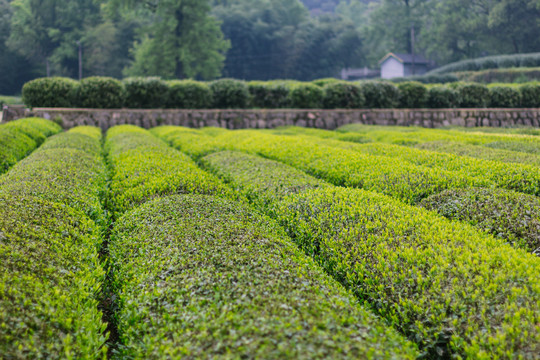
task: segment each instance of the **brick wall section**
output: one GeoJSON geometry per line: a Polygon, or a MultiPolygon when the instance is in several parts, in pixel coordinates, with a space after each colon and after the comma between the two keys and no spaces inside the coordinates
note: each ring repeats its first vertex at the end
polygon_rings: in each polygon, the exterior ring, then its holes
{"type": "Polygon", "coordinates": [[[372,110],[368,109],[354,110],[305,110],[281,109],[263,110],[259,109],[239,110],[133,110],[129,109],[117,110],[38,108],[31,110],[20,108],[6,108],[4,112],[4,122],[23,117],[37,116],[56,121],[67,129],[80,125],[91,125],[98,126],[105,130],[118,124],[131,124],[149,128],[160,125],[179,125],[189,127],[217,126],[231,129],[254,128],[273,128],[285,125],[293,125],[329,129],[334,129],[345,124],[360,123],[371,125],[388,125],[419,126],[434,128],[451,125],[472,127],[481,126],[501,127],[518,125],[540,127],[540,109],[406,109],[372,110]]]}

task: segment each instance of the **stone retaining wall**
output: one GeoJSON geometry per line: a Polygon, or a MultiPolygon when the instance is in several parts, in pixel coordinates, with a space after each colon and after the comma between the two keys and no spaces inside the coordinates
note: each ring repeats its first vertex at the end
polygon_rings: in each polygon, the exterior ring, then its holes
{"type": "Polygon", "coordinates": [[[56,121],[66,129],[81,125],[99,126],[104,130],[119,124],[131,124],[149,128],[160,125],[179,125],[189,127],[215,126],[231,129],[254,128],[273,128],[286,125],[332,129],[351,123],[360,123],[370,125],[388,125],[419,126],[434,128],[451,125],[473,127],[481,126],[506,127],[519,125],[540,127],[540,109],[390,109],[372,110],[368,109],[352,110],[295,110],[291,109],[209,110],[133,110],[129,109],[115,110],[40,108],[31,110],[14,107],[4,108],[3,120],[9,121],[22,117],[36,116],[56,121]]]}

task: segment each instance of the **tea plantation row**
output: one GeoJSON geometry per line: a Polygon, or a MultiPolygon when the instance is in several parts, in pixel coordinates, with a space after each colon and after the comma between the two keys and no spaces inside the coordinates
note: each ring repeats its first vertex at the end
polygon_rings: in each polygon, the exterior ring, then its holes
{"type": "MultiPolygon", "coordinates": [[[[179,358],[341,358],[408,359],[419,358],[535,359],[540,341],[540,259],[531,253],[538,245],[538,232],[524,230],[539,219],[537,166],[533,163],[505,163],[413,148],[423,143],[421,134],[406,147],[373,140],[384,132],[378,128],[351,127],[335,132],[290,128],[271,131],[231,131],[213,128],[198,130],[165,126],[149,131],[133,126],[110,128],[104,140],[97,128],[81,127],[46,138],[59,130],[47,132],[40,147],[0,176],[0,259],[4,265],[0,273],[0,354],[8,358],[162,359],[179,358]],[[509,202],[517,205],[517,217],[527,209],[531,221],[517,225],[510,213],[506,223],[489,211],[509,202]],[[453,217],[439,208],[446,200],[474,210],[452,222],[437,214],[453,217]],[[500,236],[484,223],[477,219],[492,219],[492,226],[509,230],[500,236]]],[[[446,131],[447,136],[484,148],[493,142],[526,144],[536,147],[535,137],[510,134],[481,134],[446,131]]],[[[396,128],[386,139],[412,135],[421,130],[396,128]]],[[[7,142],[2,156],[19,150],[7,142]]],[[[50,121],[32,120],[40,129],[50,121]]],[[[33,150],[29,148],[15,159],[19,160],[33,150]]]]}

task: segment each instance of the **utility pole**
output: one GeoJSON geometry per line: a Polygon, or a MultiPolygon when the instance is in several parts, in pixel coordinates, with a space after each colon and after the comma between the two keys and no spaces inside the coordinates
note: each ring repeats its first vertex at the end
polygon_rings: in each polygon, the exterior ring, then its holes
{"type": "Polygon", "coordinates": [[[83,65],[82,58],[82,40],[78,40],[80,41],[77,41],[78,49],[78,56],[79,76],[79,80],[82,80],[82,70],[83,72],[82,65],[83,65]]]}
{"type": "Polygon", "coordinates": [[[412,64],[412,74],[414,77],[415,73],[415,36],[414,23],[411,23],[411,46],[412,64]]]}

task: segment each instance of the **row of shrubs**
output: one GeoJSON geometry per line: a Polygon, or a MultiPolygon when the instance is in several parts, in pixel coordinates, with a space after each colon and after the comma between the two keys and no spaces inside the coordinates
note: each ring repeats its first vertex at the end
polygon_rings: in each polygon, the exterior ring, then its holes
{"type": "Polygon", "coordinates": [[[468,144],[452,141],[432,141],[418,144],[415,147],[422,149],[453,154],[487,160],[497,161],[507,163],[517,163],[530,165],[540,167],[540,156],[534,154],[495,148],[484,146],[468,144]]]}
{"type": "Polygon", "coordinates": [[[46,138],[61,131],[61,127],[53,122],[47,120],[36,118],[26,118],[0,125],[0,174],[5,172],[20,160],[28,155],[45,141],[46,138]]]}
{"type": "Polygon", "coordinates": [[[477,178],[481,184],[486,181],[498,187],[534,195],[540,195],[540,174],[535,166],[520,164],[508,164],[496,161],[484,160],[444,153],[430,151],[390,144],[376,143],[356,144],[339,141],[324,140],[318,142],[328,146],[350,150],[364,154],[389,157],[404,162],[435,169],[448,171],[461,174],[466,177],[470,178],[471,183],[475,183],[477,178]]]}
{"type": "Polygon", "coordinates": [[[454,74],[432,74],[430,75],[426,74],[424,75],[418,75],[406,77],[393,78],[390,80],[394,83],[408,82],[412,81],[419,82],[425,84],[442,84],[453,83],[461,80],[454,74]]]}
{"type": "Polygon", "coordinates": [[[105,147],[108,161],[112,169],[111,176],[111,183],[108,195],[107,208],[115,214],[115,219],[127,211],[137,207],[157,195],[164,195],[179,193],[218,194],[225,196],[227,189],[221,182],[200,170],[188,156],[170,147],[164,142],[143,129],[132,125],[125,125],[112,128],[107,132],[105,147]]]}
{"type": "Polygon", "coordinates": [[[355,189],[329,188],[302,191],[302,181],[292,182],[296,173],[280,163],[270,166],[262,165],[266,160],[236,153],[218,153],[204,158],[203,162],[233,183],[237,189],[257,189],[261,197],[269,196],[271,203],[265,208],[274,215],[308,254],[312,254],[320,264],[360,298],[365,300],[393,325],[418,343],[426,358],[449,358],[456,355],[466,358],[481,358],[483,353],[498,358],[530,357],[535,352],[534,335],[529,332],[534,325],[539,309],[534,297],[539,289],[532,278],[524,284],[515,279],[509,287],[508,281],[532,274],[528,265],[538,269],[538,264],[533,257],[477,232],[468,225],[456,225],[433,214],[374,193],[355,189]],[[515,314],[513,307],[519,304],[531,311],[528,315],[515,314]],[[272,196],[269,187],[286,195],[282,202],[272,196]],[[506,335],[493,342],[493,334],[500,332],[502,322],[506,335]],[[526,297],[514,295],[515,286],[521,287],[523,293],[532,290],[526,297]],[[481,287],[470,273],[479,274],[484,282],[481,287]],[[515,261],[525,261],[527,265],[514,268],[515,261]],[[483,257],[481,264],[473,259],[479,252],[483,257]],[[501,268],[491,269],[502,260],[501,268]],[[478,312],[485,314],[482,319],[478,319],[478,312]],[[503,253],[507,257],[503,261],[500,257],[503,253]],[[451,269],[447,265],[449,261],[454,265],[451,269]]]}
{"type": "MultiPolygon", "coordinates": [[[[377,143],[364,146],[342,145],[347,149],[356,148],[357,150],[400,157],[417,163],[426,164],[426,160],[433,165],[448,169],[455,168],[458,172],[462,166],[472,175],[488,177],[499,186],[535,194],[539,181],[534,179],[540,162],[540,157],[533,154],[483,146],[474,144],[495,145],[502,147],[506,144],[510,144],[521,149],[536,145],[534,139],[524,138],[517,136],[499,136],[487,133],[482,135],[426,129],[417,129],[413,132],[409,127],[402,132],[399,127],[380,131],[362,127],[362,133],[338,133],[315,129],[290,128],[274,131],[279,133],[294,134],[307,134],[327,138],[327,133],[338,135],[344,140],[349,141],[344,135],[362,136],[365,142],[373,140],[395,142],[403,144],[413,145],[417,148],[434,151],[429,153],[421,153],[400,147],[390,147],[377,143]],[[395,133],[408,136],[406,141],[399,137],[395,133]],[[448,157],[441,153],[459,155],[459,157],[448,157]],[[498,139],[505,139],[505,141],[492,142],[498,139]],[[463,140],[468,142],[457,142],[463,140]],[[471,158],[480,159],[476,161],[471,158]]],[[[519,193],[502,189],[472,189],[447,190],[423,200],[421,204],[428,209],[437,211],[448,218],[466,221],[495,236],[505,239],[514,245],[540,254],[540,225],[539,221],[540,205],[536,196],[519,193]]],[[[517,129],[505,132],[521,132],[517,129]]],[[[350,125],[344,129],[352,129],[350,125]]]]}
{"type": "MultiPolygon", "coordinates": [[[[492,128],[490,132],[483,134],[478,134],[479,128],[471,128],[475,133],[471,134],[463,128],[459,128],[460,131],[453,131],[421,128],[401,127],[396,126],[383,128],[371,126],[357,125],[347,125],[336,131],[331,131],[320,129],[290,126],[282,127],[272,130],[272,133],[279,135],[303,135],[319,137],[325,139],[331,139],[362,144],[374,142],[379,142],[409,146],[413,146],[419,149],[429,150],[469,157],[506,163],[518,163],[526,165],[540,166],[540,157],[536,154],[540,149],[540,144],[532,138],[518,136],[523,134],[529,135],[529,129],[508,129],[492,128]],[[505,143],[520,149],[520,151],[513,151],[496,147],[505,147],[505,143]],[[506,135],[501,137],[494,131],[501,132],[506,135]]],[[[353,148],[356,146],[333,142],[344,148],[353,148]]],[[[532,129],[533,135],[537,131],[532,129]]],[[[375,148],[381,144],[374,144],[375,148]]],[[[375,154],[379,151],[374,149],[375,154]]]]}
{"type": "Polygon", "coordinates": [[[455,73],[455,77],[459,78],[460,81],[471,82],[475,82],[487,84],[492,83],[515,83],[536,82],[540,81],[540,68],[521,68],[499,69],[492,69],[480,71],[468,71],[455,73]]]}
{"type": "Polygon", "coordinates": [[[0,250],[0,353],[4,359],[104,359],[107,351],[105,330],[106,325],[98,308],[101,289],[105,276],[99,255],[104,227],[99,222],[105,218],[99,196],[105,188],[105,168],[101,152],[101,130],[94,128],[82,128],[66,133],[62,133],[50,138],[34,153],[16,165],[0,178],[0,250]]]}
{"type": "Polygon", "coordinates": [[[471,189],[448,190],[423,200],[421,206],[434,211],[450,219],[467,222],[482,230],[507,241],[515,247],[521,248],[540,256],[540,199],[536,196],[528,195],[502,189],[489,189],[469,188],[471,189]]]}
{"type": "Polygon", "coordinates": [[[330,139],[326,139],[273,135],[248,130],[232,132],[219,136],[220,145],[224,148],[256,153],[268,158],[284,162],[317,177],[325,179],[331,183],[339,186],[358,187],[375,191],[392,196],[408,203],[417,203],[426,197],[449,188],[464,188],[472,185],[483,186],[492,184],[488,179],[469,176],[466,172],[455,172],[447,170],[431,168],[387,156],[362,153],[358,151],[333,146],[332,142],[343,145],[347,143],[330,139]]]}
{"type": "Polygon", "coordinates": [[[119,126],[109,130],[105,146],[112,172],[110,205],[119,217],[114,226],[108,248],[113,277],[113,289],[118,297],[117,322],[121,344],[114,358],[256,358],[341,359],[374,357],[382,359],[415,359],[418,354],[414,346],[358,304],[356,300],[323,272],[314,262],[303,254],[272,220],[257,213],[244,202],[234,201],[238,196],[214,176],[199,169],[192,160],[142,129],[131,126],[119,126]]]}
{"type": "MultiPolygon", "coordinates": [[[[377,142],[364,141],[362,145],[353,137],[349,139],[342,133],[337,133],[335,139],[347,141],[337,141],[327,138],[326,133],[335,133],[326,130],[316,129],[307,129],[299,127],[289,127],[286,133],[294,135],[308,134],[317,137],[310,139],[318,144],[357,152],[368,155],[382,156],[397,159],[401,162],[411,163],[416,165],[458,173],[470,178],[472,184],[476,178],[483,184],[485,180],[498,187],[513,190],[532,195],[540,195],[540,176],[534,164],[526,163],[518,164],[514,163],[510,164],[490,159],[478,159],[457,154],[428,151],[422,149],[382,143],[384,139],[379,132],[369,140],[376,140],[377,142]]],[[[483,135],[454,133],[456,138],[463,137],[476,138],[481,137],[511,139],[512,136],[483,135]]],[[[432,134],[434,138],[439,132],[449,132],[444,130],[422,129],[416,130],[428,139],[432,134]]],[[[404,132],[409,138],[414,137],[415,131],[410,132],[404,132]]],[[[390,134],[395,131],[391,128],[384,131],[390,134]]],[[[494,149],[481,147],[487,151],[498,151],[494,149]]],[[[277,129],[276,134],[284,131],[277,129]]],[[[515,136],[518,140],[520,136],[515,136]]],[[[362,136],[367,135],[355,134],[362,136]]]]}
{"type": "MultiPolygon", "coordinates": [[[[274,130],[273,133],[290,135],[287,141],[282,137],[265,135],[259,136],[257,132],[249,131],[240,136],[231,133],[233,140],[227,134],[217,137],[208,136],[200,131],[173,127],[160,127],[152,130],[157,135],[165,139],[175,146],[197,158],[222,149],[239,149],[250,151],[294,165],[328,179],[338,185],[346,184],[384,192],[389,195],[408,201],[430,194],[438,194],[437,188],[431,188],[420,180],[436,184],[440,188],[466,188],[470,185],[483,186],[495,186],[530,194],[534,197],[540,190],[540,178],[534,166],[522,164],[508,164],[422,150],[375,142],[364,144],[360,144],[334,140],[339,133],[316,129],[290,128],[274,130]],[[371,180],[371,175],[384,181],[396,183],[394,187],[385,188],[371,180]],[[292,143],[300,144],[295,147],[297,162],[284,148],[290,147],[292,143]],[[324,170],[327,164],[342,163],[336,171],[324,170]],[[247,137],[254,137],[260,145],[254,145],[247,137]],[[368,166],[372,172],[362,171],[363,166],[368,166]],[[307,148],[311,148],[312,155],[308,154],[307,148]],[[326,148],[322,152],[318,148],[326,148]],[[402,181],[397,180],[401,175],[402,181]]],[[[524,246],[532,241],[517,243],[524,246]]],[[[344,138],[340,140],[356,141],[344,138]]]]}
{"type": "Polygon", "coordinates": [[[429,72],[428,75],[450,73],[464,71],[477,71],[489,69],[529,67],[540,67],[540,53],[530,53],[528,54],[500,55],[483,57],[481,58],[460,61],[443,66],[429,72]]]}
{"type": "Polygon", "coordinates": [[[434,141],[447,141],[463,143],[474,145],[481,145],[485,147],[496,149],[507,150],[536,155],[540,155],[540,143],[535,136],[521,136],[521,134],[507,134],[499,135],[494,133],[486,134],[482,134],[459,131],[450,131],[438,129],[415,128],[395,126],[391,127],[372,127],[359,124],[350,124],[339,128],[337,132],[347,133],[358,136],[362,136],[369,141],[369,140],[394,144],[412,146],[434,141]]]}
{"type": "Polygon", "coordinates": [[[33,80],[23,86],[23,102],[30,107],[133,108],[176,108],[185,109],[268,108],[331,109],[342,108],[346,109],[365,108],[452,108],[456,107],[471,108],[498,107],[540,107],[540,84],[524,84],[519,87],[511,87],[501,86],[489,88],[484,85],[473,83],[451,83],[445,86],[428,86],[414,81],[401,82],[396,85],[384,81],[347,82],[331,79],[322,79],[309,83],[290,81],[248,82],[230,79],[223,79],[208,83],[188,80],[164,81],[158,78],[128,78],[123,81],[102,77],[91,77],[80,82],[63,78],[44,78],[33,80]]]}
{"type": "MultiPolygon", "coordinates": [[[[199,152],[214,153],[203,158],[202,163],[279,221],[302,248],[339,281],[420,346],[424,358],[449,358],[453,356],[468,358],[494,357],[504,359],[519,357],[532,358],[535,350],[535,317],[539,310],[535,298],[538,292],[536,259],[522,251],[516,250],[489,236],[480,234],[469,226],[450,222],[420,208],[408,206],[382,195],[360,190],[334,187],[281,163],[238,152],[219,152],[216,142],[222,142],[222,149],[228,144],[221,134],[214,143],[206,141],[208,148],[199,152]],[[527,310],[521,314],[513,310],[516,305],[527,310]]],[[[184,135],[185,129],[162,128],[153,130],[187,149],[193,148],[184,135]]]]}

